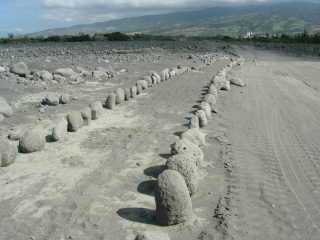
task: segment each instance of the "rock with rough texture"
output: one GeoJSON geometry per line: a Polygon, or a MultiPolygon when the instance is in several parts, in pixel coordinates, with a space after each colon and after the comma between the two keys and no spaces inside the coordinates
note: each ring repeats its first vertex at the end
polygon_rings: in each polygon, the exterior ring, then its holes
{"type": "Polygon", "coordinates": [[[71,132],[76,132],[82,127],[84,123],[81,113],[77,111],[73,111],[75,112],[72,112],[67,115],[68,127],[68,131],[71,132]]]}
{"type": "Polygon", "coordinates": [[[92,73],[92,77],[95,79],[100,80],[104,80],[108,78],[107,72],[106,74],[105,72],[96,70],[97,71],[93,71],[92,73]]]}
{"type": "Polygon", "coordinates": [[[176,73],[174,69],[172,69],[169,71],[169,75],[170,77],[168,78],[172,78],[176,76],[176,73]]]}
{"type": "Polygon", "coordinates": [[[143,93],[143,91],[141,85],[137,85],[137,95],[139,95],[143,93]]]}
{"type": "Polygon", "coordinates": [[[43,71],[38,71],[33,74],[33,76],[35,80],[39,80],[43,81],[48,82],[53,80],[53,75],[49,72],[45,70],[41,70],[43,71]]]}
{"type": "Polygon", "coordinates": [[[197,115],[193,114],[191,118],[190,117],[189,126],[188,125],[189,129],[195,128],[199,129],[200,127],[199,119],[197,115]]]}
{"type": "Polygon", "coordinates": [[[129,88],[125,88],[124,90],[125,94],[125,101],[129,101],[131,97],[131,93],[129,88]]]}
{"type": "Polygon", "coordinates": [[[204,127],[208,125],[208,121],[206,113],[204,110],[198,110],[196,113],[197,117],[198,115],[200,127],[204,127]]]}
{"type": "Polygon", "coordinates": [[[120,104],[124,102],[125,100],[125,93],[123,89],[122,88],[118,88],[116,91],[116,104],[120,104]]]}
{"type": "Polygon", "coordinates": [[[115,108],[116,104],[116,94],[114,93],[112,93],[108,95],[106,100],[105,105],[106,108],[111,110],[115,108]]]}
{"type": "Polygon", "coordinates": [[[142,233],[138,233],[136,237],[135,236],[135,240],[170,240],[170,238],[167,233],[155,231],[146,231],[142,233]]]}
{"type": "Polygon", "coordinates": [[[212,94],[207,94],[206,96],[205,94],[204,101],[206,102],[210,105],[211,109],[212,112],[216,112],[216,102],[217,104],[216,97],[212,94]]]}
{"type": "Polygon", "coordinates": [[[10,143],[7,139],[4,138],[0,138],[0,167],[6,167],[14,163],[16,158],[17,152],[17,148],[14,144],[10,143]]]}
{"type": "Polygon", "coordinates": [[[214,95],[217,99],[218,95],[218,91],[215,85],[214,84],[210,84],[209,88],[208,93],[214,95]]]}
{"type": "Polygon", "coordinates": [[[140,85],[144,91],[145,90],[148,88],[148,82],[145,80],[138,80],[136,85],[139,86],[140,85]]]}
{"type": "Polygon", "coordinates": [[[0,96],[0,114],[4,116],[5,117],[11,117],[13,115],[13,111],[11,106],[8,103],[5,98],[4,98],[0,96]]]}
{"type": "Polygon", "coordinates": [[[170,70],[167,68],[165,69],[161,72],[161,80],[164,81],[168,80],[170,77],[170,73],[169,75],[170,70]]]}
{"type": "Polygon", "coordinates": [[[23,62],[17,62],[19,63],[12,64],[10,67],[10,72],[15,74],[21,77],[25,77],[30,74],[30,71],[27,65],[23,62]]]}
{"type": "Polygon", "coordinates": [[[137,95],[137,88],[138,87],[134,86],[130,88],[131,94],[131,98],[135,98],[137,95]]]}
{"type": "Polygon", "coordinates": [[[161,82],[161,78],[158,73],[157,73],[153,71],[151,72],[150,73],[153,84],[159,84],[161,82]]]}
{"type": "Polygon", "coordinates": [[[201,166],[202,161],[203,163],[204,155],[201,149],[196,145],[190,141],[186,139],[180,139],[170,145],[171,149],[171,154],[175,155],[180,154],[187,154],[193,157],[194,162],[196,165],[197,166],[201,166]]]}
{"type": "Polygon", "coordinates": [[[200,147],[206,145],[206,134],[202,133],[200,130],[200,129],[195,128],[187,130],[183,134],[182,132],[181,139],[183,140],[187,140],[191,142],[200,147]]]}
{"type": "Polygon", "coordinates": [[[96,120],[100,118],[100,117],[103,113],[103,106],[101,102],[100,101],[96,101],[96,102],[90,104],[89,106],[91,110],[92,120],[96,120]]]}
{"type": "Polygon", "coordinates": [[[198,176],[197,166],[195,160],[191,154],[190,154],[184,153],[186,154],[180,154],[174,155],[167,160],[166,165],[167,169],[177,171],[183,176],[189,191],[190,195],[191,196],[195,194],[197,192],[198,188],[199,177],[198,176]]]}
{"type": "Polygon", "coordinates": [[[55,126],[54,127],[52,131],[52,140],[55,141],[60,141],[65,139],[67,135],[68,131],[68,122],[66,118],[64,116],[63,118],[56,120],[55,126]]]}
{"type": "Polygon", "coordinates": [[[70,103],[71,99],[70,95],[66,94],[62,94],[59,99],[59,103],[62,104],[66,104],[70,103]]]}
{"type": "Polygon", "coordinates": [[[74,69],[68,68],[58,68],[60,69],[56,69],[53,74],[56,75],[57,75],[61,76],[65,78],[69,78],[75,75],[77,75],[77,73],[72,70],[74,69]]]}
{"type": "Polygon", "coordinates": [[[50,106],[55,106],[59,105],[60,100],[60,96],[56,93],[48,93],[44,99],[42,100],[42,104],[50,106]]]}
{"type": "Polygon", "coordinates": [[[211,119],[212,115],[212,110],[210,104],[204,101],[205,102],[201,102],[200,105],[200,109],[204,111],[206,115],[207,119],[211,119]]]}
{"type": "Polygon", "coordinates": [[[245,87],[246,85],[243,81],[242,79],[238,78],[231,78],[230,81],[231,84],[239,87],[245,87]]]}
{"type": "Polygon", "coordinates": [[[230,81],[228,80],[226,80],[222,82],[220,86],[220,90],[226,91],[230,91],[231,90],[230,81]]]}
{"type": "Polygon", "coordinates": [[[192,204],[188,188],[183,177],[179,172],[172,170],[166,170],[158,176],[158,183],[155,191],[156,209],[156,219],[159,225],[168,226],[177,224],[184,223],[193,219],[193,215],[192,204]]]}
{"type": "Polygon", "coordinates": [[[19,141],[19,151],[22,153],[31,153],[40,151],[44,149],[46,141],[45,134],[45,133],[42,129],[38,128],[32,128],[34,129],[30,129],[25,132],[19,141]]]}
{"type": "Polygon", "coordinates": [[[86,126],[89,126],[91,122],[92,118],[92,111],[90,107],[85,107],[85,108],[81,110],[81,115],[83,120],[83,124],[86,126]]]}

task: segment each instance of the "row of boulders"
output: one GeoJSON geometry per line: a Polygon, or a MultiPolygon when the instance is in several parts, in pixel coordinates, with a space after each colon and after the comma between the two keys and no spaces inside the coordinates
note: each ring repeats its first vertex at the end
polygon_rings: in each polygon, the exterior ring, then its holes
{"type": "MultiPolygon", "coordinates": [[[[145,90],[171,78],[189,71],[190,71],[190,68],[178,66],[177,68],[171,69],[166,69],[162,71],[161,76],[157,73],[153,71],[136,82],[136,84],[130,88],[119,88],[114,92],[108,95],[104,103],[97,101],[79,111],[74,111],[69,113],[65,116],[54,120],[54,126],[49,136],[43,129],[38,127],[29,129],[22,133],[9,139],[19,141],[18,148],[10,143],[7,139],[3,140],[7,143],[1,146],[6,146],[10,144],[10,147],[5,147],[0,149],[0,156],[2,156],[2,167],[8,166],[14,162],[17,151],[21,153],[31,153],[43,150],[48,140],[53,141],[63,141],[67,136],[68,132],[76,132],[84,126],[90,125],[91,121],[99,119],[105,110],[103,108],[113,109],[118,105],[130,100],[141,94],[145,90]],[[9,154],[3,150],[6,149],[11,152],[9,154]]],[[[48,93],[43,99],[41,103],[46,105],[53,106],[60,104],[67,104],[70,100],[70,96],[65,94],[61,95],[54,93],[48,93]]],[[[8,108],[11,107],[6,103],[4,99],[0,98],[0,113],[8,116],[12,116],[12,109],[8,108]]],[[[55,72],[55,74],[65,75],[71,76],[72,72],[66,69],[55,72]]]]}
{"type": "Polygon", "coordinates": [[[71,96],[68,94],[49,93],[48,93],[47,93],[45,97],[42,99],[41,104],[43,105],[52,106],[56,106],[60,104],[68,104],[71,100],[71,96]]]}
{"type": "Polygon", "coordinates": [[[216,112],[216,104],[219,90],[220,90],[219,86],[211,82],[208,88],[208,91],[195,114],[190,118],[189,130],[182,133],[180,139],[171,145],[171,152],[172,156],[166,161],[166,170],[161,173],[158,177],[157,186],[155,193],[156,209],[156,219],[158,224],[167,226],[177,224],[184,223],[193,219],[194,215],[192,205],[191,197],[197,193],[199,184],[199,168],[203,165],[204,155],[201,149],[206,143],[206,135],[201,132],[200,128],[204,127],[208,124],[208,120],[211,119],[212,112],[216,112]]]}
{"type": "Polygon", "coordinates": [[[52,73],[46,70],[35,70],[31,71],[25,62],[19,62],[13,64],[7,69],[3,67],[3,72],[8,70],[9,72],[18,76],[22,78],[26,78],[36,82],[41,82],[62,83],[67,81],[72,84],[83,83],[85,78],[92,78],[98,80],[106,80],[114,77],[115,73],[114,69],[110,66],[106,67],[98,67],[93,71],[89,71],[81,67],[76,67],[76,71],[71,68],[59,68],[52,72],[52,73]]]}

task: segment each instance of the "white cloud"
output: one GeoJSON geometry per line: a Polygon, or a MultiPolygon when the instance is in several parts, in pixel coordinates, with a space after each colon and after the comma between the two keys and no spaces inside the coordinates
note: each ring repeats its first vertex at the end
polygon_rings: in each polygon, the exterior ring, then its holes
{"type": "Polygon", "coordinates": [[[212,6],[223,3],[228,3],[259,2],[269,1],[267,0],[42,0],[43,5],[46,9],[45,19],[69,22],[90,22],[103,21],[118,18],[152,14],[163,13],[194,8],[202,8],[212,6]]]}

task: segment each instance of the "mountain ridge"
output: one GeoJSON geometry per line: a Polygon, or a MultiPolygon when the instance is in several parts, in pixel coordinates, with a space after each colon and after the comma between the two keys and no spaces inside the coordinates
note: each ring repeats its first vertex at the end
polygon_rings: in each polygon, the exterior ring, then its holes
{"type": "Polygon", "coordinates": [[[320,4],[309,2],[284,2],[282,3],[274,3],[236,6],[219,6],[201,10],[179,12],[164,14],[140,16],[141,17],[126,18],[89,24],[81,24],[64,28],[50,29],[28,35],[31,36],[73,35],[81,33],[89,34],[111,32],[135,33],[136,32],[149,34],[168,35],[205,36],[223,35],[232,36],[237,36],[249,32],[276,34],[277,33],[296,33],[304,31],[306,29],[312,32],[319,31],[320,27],[320,4]]]}

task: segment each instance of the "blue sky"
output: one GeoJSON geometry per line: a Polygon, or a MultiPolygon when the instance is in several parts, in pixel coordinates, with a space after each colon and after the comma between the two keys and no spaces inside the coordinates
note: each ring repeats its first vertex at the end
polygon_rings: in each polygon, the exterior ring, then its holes
{"type": "Polygon", "coordinates": [[[20,34],[34,32],[46,29],[85,23],[90,23],[109,20],[119,18],[151,14],[165,13],[170,12],[188,9],[198,8],[202,8],[219,4],[237,4],[240,2],[265,2],[273,0],[160,0],[71,0],[0,0],[0,35],[5,36],[9,33],[20,34]]]}

